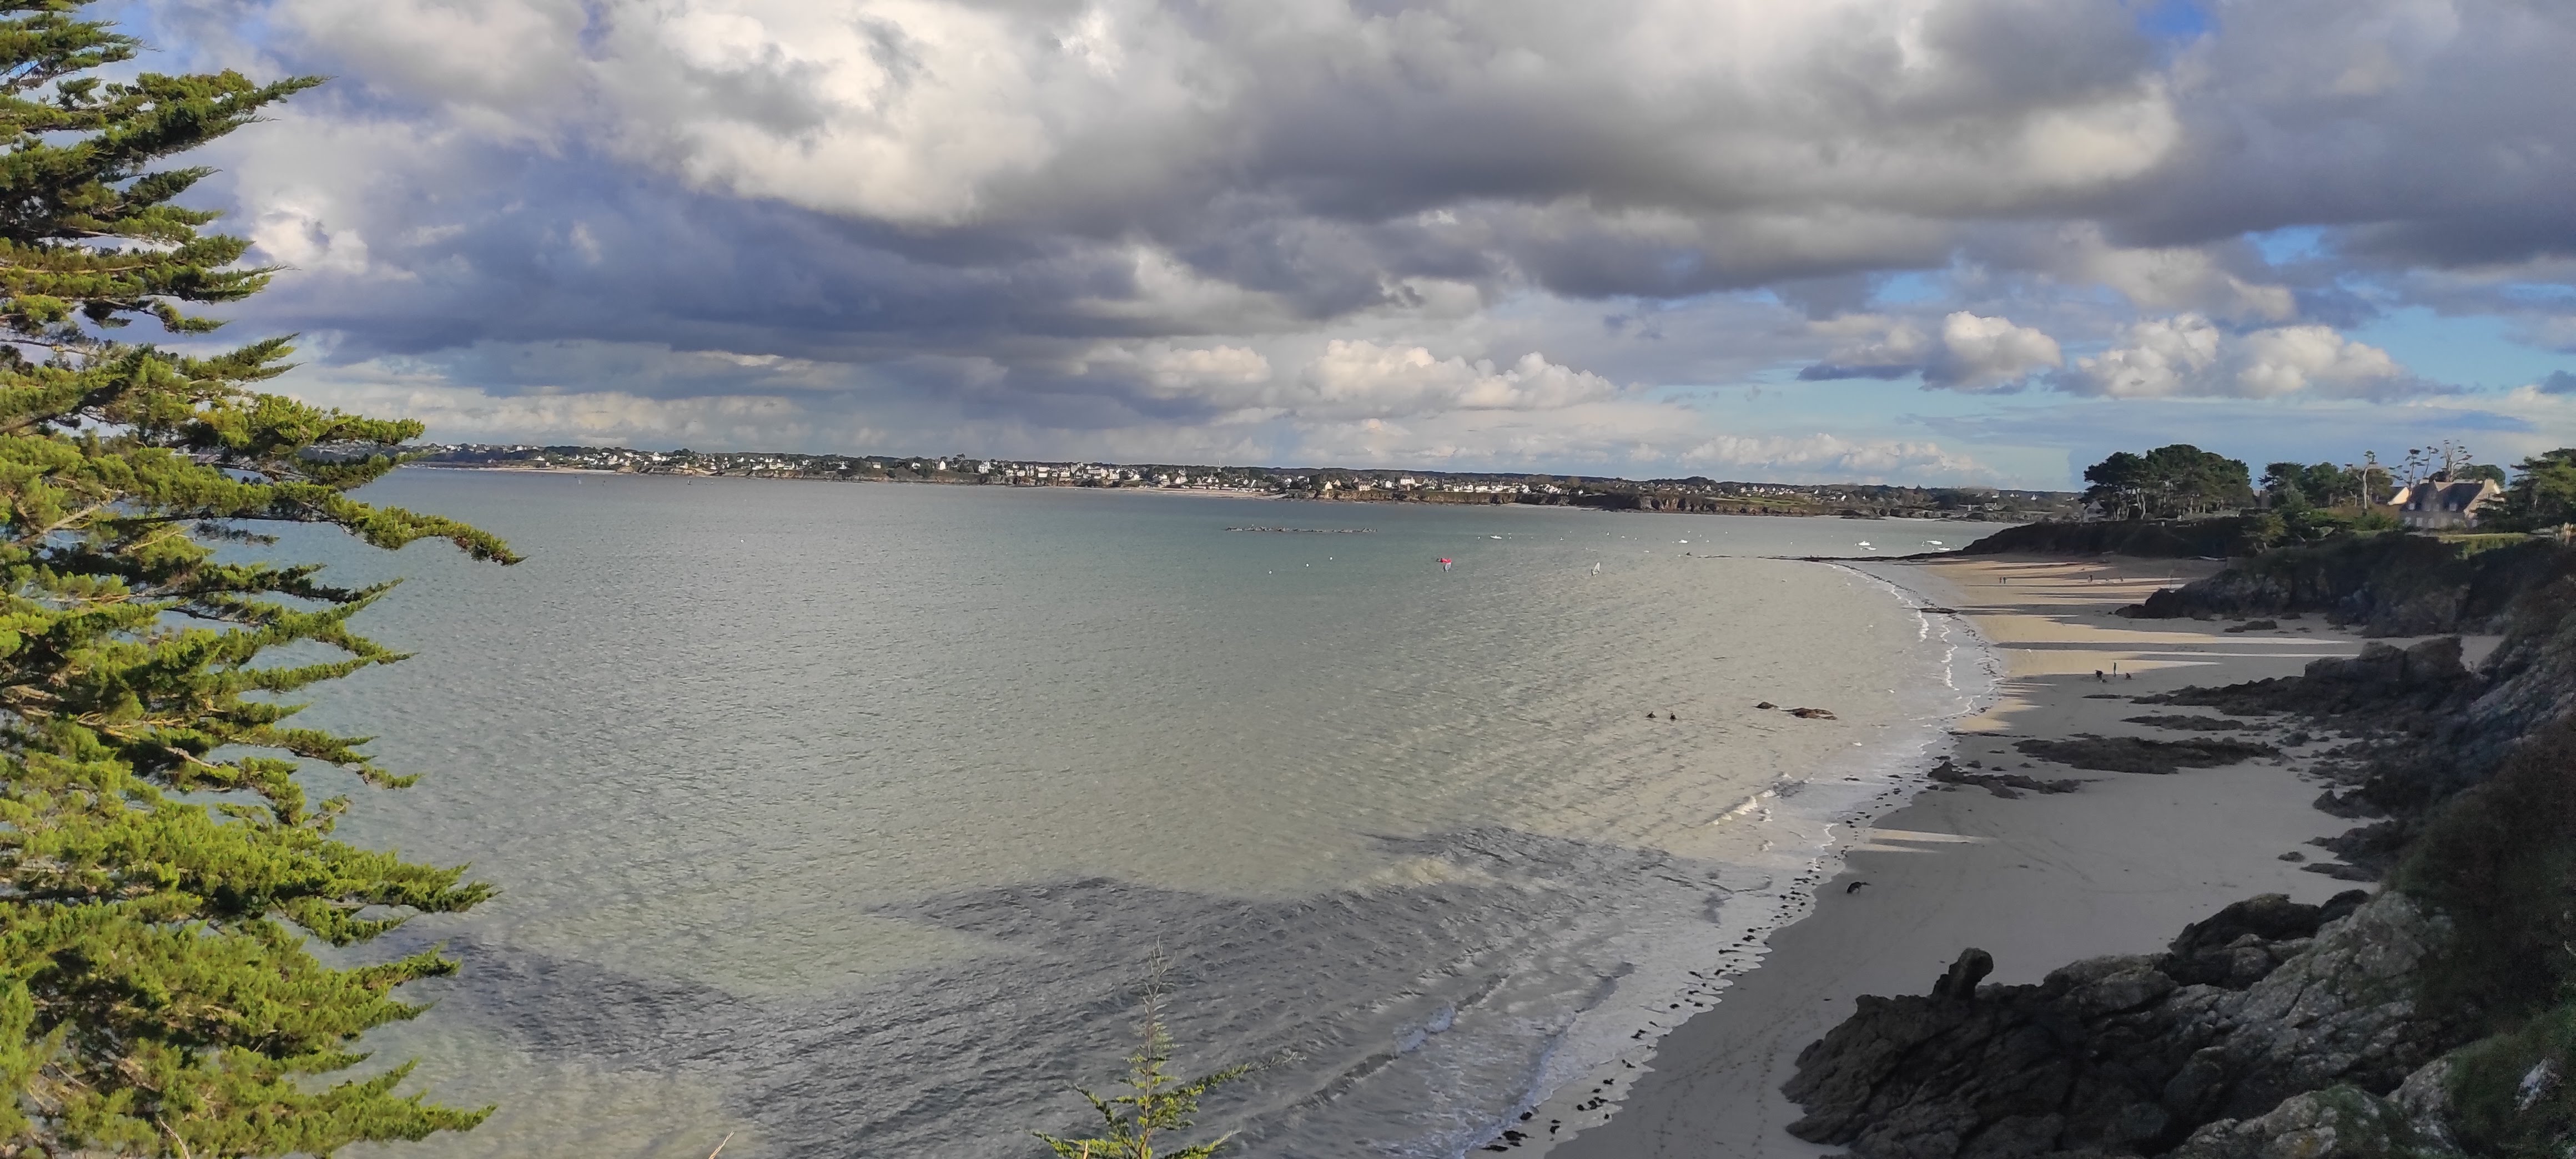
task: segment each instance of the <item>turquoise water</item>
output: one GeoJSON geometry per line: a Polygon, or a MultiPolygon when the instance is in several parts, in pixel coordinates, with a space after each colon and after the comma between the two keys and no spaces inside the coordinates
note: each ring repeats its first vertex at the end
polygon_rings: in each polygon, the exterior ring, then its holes
{"type": "Polygon", "coordinates": [[[1209,1103],[1204,1125],[1245,1131],[1244,1155],[1459,1155],[1557,1082],[1650,1042],[1670,1001],[1787,911],[1832,822],[1878,803],[1966,697],[1950,676],[1955,644],[1877,582],[1834,567],[1764,558],[1966,538],[1943,525],[1282,502],[1202,496],[410,470],[374,486],[367,498],[465,517],[508,537],[530,560],[515,569],[472,565],[431,544],[386,556],[303,535],[350,576],[411,576],[365,623],[417,658],[323,692],[313,717],[375,735],[387,764],[427,775],[414,790],[364,794],[344,834],[440,862],[469,862],[503,893],[476,914],[418,921],[404,939],[448,942],[467,973],[414,988],[438,1008],[369,1042],[386,1057],[422,1057],[421,1082],[447,1100],[502,1105],[482,1130],[383,1154],[705,1156],[873,1155],[1038,1155],[1026,1131],[1080,1125],[1072,1083],[1101,1084],[1127,1047],[1136,987],[1157,947],[1172,963],[1167,1008],[1187,1064],[1268,1063],[1209,1103]],[[1344,536],[1227,531],[1242,525],[1372,529],[1344,536]],[[1803,722],[1752,704],[1827,706],[1841,719],[1803,722]]]}

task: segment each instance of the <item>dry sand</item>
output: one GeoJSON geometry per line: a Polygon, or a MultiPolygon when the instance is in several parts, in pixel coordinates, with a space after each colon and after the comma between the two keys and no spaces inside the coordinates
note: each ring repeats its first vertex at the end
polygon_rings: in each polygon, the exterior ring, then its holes
{"type": "Polygon", "coordinates": [[[1806,918],[1773,934],[1763,965],[1738,978],[1717,1003],[1661,1039],[1649,1063],[1610,1085],[1609,1120],[1547,1148],[1549,1119],[1564,1117],[1562,1095],[1524,1125],[1535,1151],[1589,1159],[1821,1156],[1837,1150],[1796,1141],[1783,1128],[1802,1112],[1779,1093],[1799,1051],[1849,1014],[1859,994],[1923,993],[1965,946],[1992,951],[1997,984],[2035,982],[2056,967],[2091,955],[2157,951],[2186,924],[2251,895],[2276,891],[2312,903],[2354,886],[2279,859],[2286,851],[2324,857],[2304,843],[2348,827],[2310,806],[2321,789],[2300,776],[2301,755],[2161,776],[2068,770],[2010,751],[2016,739],[2089,733],[2177,738],[2187,734],[2121,723],[2123,717],[2205,711],[2134,705],[2127,696],[2294,673],[2316,657],[2354,654],[2361,642],[2313,618],[2283,622],[2282,630],[2228,634],[2225,623],[2121,620],[2111,610],[2216,568],[2200,562],[1987,558],[1859,565],[1936,605],[1966,614],[2006,659],[2001,689],[1992,709],[1959,725],[1955,756],[2046,779],[2078,777],[2090,782],[2074,793],[2000,798],[1979,787],[1933,788],[1875,824],[1806,918]],[[2092,675],[2115,667],[2124,677],[2106,685],[2092,675]]]}

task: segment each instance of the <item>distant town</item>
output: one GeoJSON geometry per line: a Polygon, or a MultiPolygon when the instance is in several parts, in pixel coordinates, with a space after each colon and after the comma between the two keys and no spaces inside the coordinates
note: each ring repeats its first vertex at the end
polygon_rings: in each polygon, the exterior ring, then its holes
{"type": "Polygon", "coordinates": [[[408,447],[414,465],[447,468],[583,471],[713,477],[1027,487],[1080,487],[1247,494],[1311,501],[1519,504],[1680,513],[1926,518],[2002,522],[2074,517],[2082,510],[2083,496],[2076,492],[1850,484],[1795,484],[1714,480],[1704,477],[1635,480],[1595,476],[1330,468],[1024,461],[961,455],[841,455],[750,452],[654,451],[608,447],[458,444],[408,447]]]}

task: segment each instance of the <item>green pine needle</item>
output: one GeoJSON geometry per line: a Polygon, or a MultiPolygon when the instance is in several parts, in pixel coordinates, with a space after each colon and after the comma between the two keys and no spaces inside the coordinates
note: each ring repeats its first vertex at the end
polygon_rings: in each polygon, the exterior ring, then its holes
{"type": "Polygon", "coordinates": [[[297,777],[309,763],[333,766],[380,788],[410,783],[363,753],[365,739],[292,725],[299,706],[278,699],[401,656],[352,631],[350,620],[390,588],[333,586],[310,564],[219,559],[223,544],[273,545],[266,524],[331,524],[381,549],[443,538],[480,560],[517,562],[501,540],[449,519],[360,503],[347,493],[391,471],[419,423],[349,415],[253,389],[287,368],[288,339],[269,338],[214,356],[186,356],[106,336],[138,317],[173,334],[202,335],[218,324],[191,311],[255,294],[275,271],[237,266],[247,242],[198,231],[216,215],[171,204],[209,171],[160,163],[254,121],[262,108],[319,82],[309,77],[258,85],[235,73],[105,80],[81,74],[135,57],[138,42],[78,16],[89,0],[0,0],[0,577],[0,1083],[0,1154],[300,1155],[475,1126],[489,1111],[449,1109],[400,1092],[408,1065],[356,1080],[330,1077],[365,1060],[351,1047],[365,1031],[423,1011],[392,996],[401,983],[456,970],[437,950],[347,970],[322,965],[306,944],[359,945],[420,914],[461,912],[492,895],[458,868],[421,865],[332,839],[345,799],[311,803],[297,777]],[[337,654],[280,666],[264,659],[296,644],[337,654]]]}

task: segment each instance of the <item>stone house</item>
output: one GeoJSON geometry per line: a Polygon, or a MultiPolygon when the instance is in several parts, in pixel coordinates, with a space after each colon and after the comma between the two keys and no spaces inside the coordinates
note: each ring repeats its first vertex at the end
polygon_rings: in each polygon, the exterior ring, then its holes
{"type": "Polygon", "coordinates": [[[2478,479],[2454,481],[2437,477],[2403,487],[2388,504],[2405,527],[2424,529],[2447,529],[2474,526],[2480,509],[2503,498],[2503,489],[2492,480],[2478,479]]]}

